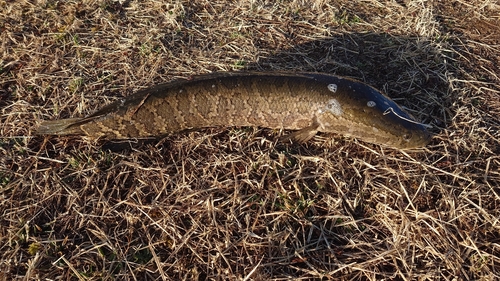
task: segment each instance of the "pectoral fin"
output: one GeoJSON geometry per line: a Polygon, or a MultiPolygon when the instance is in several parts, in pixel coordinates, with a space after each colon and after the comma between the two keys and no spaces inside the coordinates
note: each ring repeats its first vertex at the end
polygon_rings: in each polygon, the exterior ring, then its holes
{"type": "Polygon", "coordinates": [[[280,141],[284,141],[283,142],[291,140],[295,141],[299,143],[304,143],[308,141],[314,137],[318,131],[319,123],[318,125],[315,121],[312,125],[299,130],[292,133],[288,135],[286,135],[280,138],[280,141]]]}

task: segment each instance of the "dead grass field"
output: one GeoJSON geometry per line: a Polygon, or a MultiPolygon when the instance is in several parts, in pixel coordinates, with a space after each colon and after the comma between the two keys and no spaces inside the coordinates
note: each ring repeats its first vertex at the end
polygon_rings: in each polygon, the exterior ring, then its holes
{"type": "Polygon", "coordinates": [[[0,280],[399,280],[498,280],[500,276],[500,43],[500,5],[495,0],[291,1],[34,1],[0,1],[0,280]],[[232,70],[320,71],[357,78],[383,90],[422,121],[433,126],[434,140],[424,150],[400,151],[332,135],[319,135],[305,145],[277,143],[279,132],[256,128],[216,128],[176,135],[148,143],[96,143],[81,137],[40,137],[33,134],[39,121],[87,115],[108,103],[147,86],[194,74],[232,70]]]}

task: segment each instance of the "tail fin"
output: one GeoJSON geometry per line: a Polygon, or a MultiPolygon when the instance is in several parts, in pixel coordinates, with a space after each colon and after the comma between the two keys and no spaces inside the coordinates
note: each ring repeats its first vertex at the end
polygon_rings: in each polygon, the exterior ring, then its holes
{"type": "Polygon", "coordinates": [[[37,129],[35,134],[42,135],[57,135],[84,134],[84,131],[80,128],[79,124],[83,118],[70,118],[68,119],[57,120],[51,121],[43,121],[37,129]]]}

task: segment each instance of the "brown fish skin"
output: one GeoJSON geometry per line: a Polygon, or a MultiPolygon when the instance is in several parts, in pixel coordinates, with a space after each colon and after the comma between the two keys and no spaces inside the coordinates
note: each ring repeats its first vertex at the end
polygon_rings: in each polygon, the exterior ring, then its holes
{"type": "Polygon", "coordinates": [[[43,135],[53,135],[83,134],[93,138],[116,139],[143,138],[174,133],[189,129],[224,126],[256,126],[277,129],[299,130],[284,138],[305,142],[311,138],[318,132],[331,132],[351,136],[367,142],[379,144],[401,149],[425,146],[430,140],[430,135],[422,124],[418,123],[395,103],[374,88],[356,80],[320,73],[286,73],[227,72],[196,76],[188,80],[179,80],[146,89],[107,106],[85,118],[75,118],[43,122],[36,133],[43,135]]]}

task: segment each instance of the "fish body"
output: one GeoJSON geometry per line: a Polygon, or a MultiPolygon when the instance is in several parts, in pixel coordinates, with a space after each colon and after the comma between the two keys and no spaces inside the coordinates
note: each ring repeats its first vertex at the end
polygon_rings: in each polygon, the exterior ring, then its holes
{"type": "Polygon", "coordinates": [[[185,80],[179,80],[145,89],[105,107],[87,117],[42,122],[36,133],[43,135],[57,135],[82,134],[95,138],[114,139],[143,138],[174,133],[189,129],[224,126],[256,126],[277,129],[297,130],[286,138],[303,142],[309,140],[318,132],[331,132],[358,138],[364,141],[399,148],[411,148],[425,146],[430,140],[430,136],[425,127],[416,121],[393,101],[374,88],[356,80],[320,73],[264,73],[248,72],[234,73],[229,72],[201,75],[185,80]]]}

